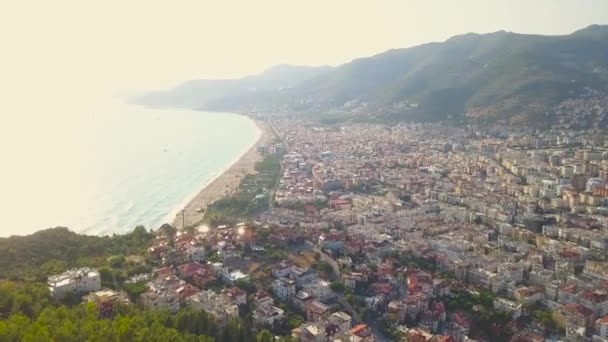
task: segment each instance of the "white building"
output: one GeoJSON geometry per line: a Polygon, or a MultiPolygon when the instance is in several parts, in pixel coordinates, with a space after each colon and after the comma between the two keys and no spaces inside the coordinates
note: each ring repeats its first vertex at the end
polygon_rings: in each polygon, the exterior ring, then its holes
{"type": "Polygon", "coordinates": [[[281,309],[273,305],[264,305],[266,306],[261,306],[254,309],[252,318],[257,326],[273,326],[274,323],[283,319],[284,315],[284,310],[281,309]]]}
{"type": "Polygon", "coordinates": [[[238,317],[239,312],[237,304],[232,304],[231,299],[225,295],[216,293],[211,290],[204,290],[186,299],[194,310],[204,310],[221,324],[226,323],[229,319],[238,317]]]}
{"type": "Polygon", "coordinates": [[[48,277],[48,287],[53,298],[57,300],[62,299],[67,293],[74,293],[80,295],[95,291],[99,291],[101,288],[101,280],[99,272],[97,270],[89,268],[82,268],[78,269],[71,269],[61,274],[48,277]]]}
{"type": "Polygon", "coordinates": [[[284,278],[279,278],[274,281],[272,285],[273,287],[273,291],[276,296],[282,300],[289,300],[295,295],[296,291],[295,281],[290,279],[284,278]]]}
{"type": "Polygon", "coordinates": [[[522,311],[522,306],[521,304],[502,298],[498,297],[493,300],[493,306],[496,311],[503,312],[511,315],[512,319],[514,320],[518,319],[521,315],[522,311]]]}
{"type": "Polygon", "coordinates": [[[166,309],[173,313],[177,312],[180,308],[180,303],[178,294],[172,291],[156,291],[152,290],[142,294],[140,297],[141,302],[144,307],[150,309],[166,309]]]}
{"type": "Polygon", "coordinates": [[[334,325],[338,327],[339,331],[343,332],[348,331],[351,329],[352,325],[352,317],[349,315],[341,311],[333,313],[329,316],[328,321],[329,323],[334,325]]]}
{"type": "Polygon", "coordinates": [[[222,279],[226,282],[231,284],[239,280],[248,281],[249,281],[249,275],[246,274],[239,270],[232,270],[227,267],[223,267],[221,273],[222,279]]]}
{"type": "Polygon", "coordinates": [[[303,286],[303,290],[308,293],[316,297],[320,302],[325,303],[331,300],[337,296],[331,288],[331,284],[327,281],[320,279],[316,280],[308,283],[303,286]]]}

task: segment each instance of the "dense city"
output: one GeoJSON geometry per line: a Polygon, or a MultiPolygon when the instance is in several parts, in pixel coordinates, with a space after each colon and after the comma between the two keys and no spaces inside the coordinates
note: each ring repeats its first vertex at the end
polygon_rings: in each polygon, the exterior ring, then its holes
{"type": "Polygon", "coordinates": [[[73,291],[107,311],[115,301],[176,312],[185,306],[206,312],[219,323],[246,316],[255,331],[263,330],[278,338],[302,341],[481,341],[608,340],[608,234],[608,156],[603,135],[557,129],[541,131],[503,126],[453,126],[425,123],[386,125],[354,124],[326,126],[304,121],[283,119],[268,122],[276,134],[273,144],[256,146],[260,154],[280,160],[281,171],[274,187],[261,189],[255,200],[268,201],[263,210],[248,218],[216,217],[210,222],[180,230],[167,225],[160,228],[144,256],[127,256],[136,262],[157,265],[151,272],[132,275],[120,286],[105,287],[103,270],[80,268],[47,278],[51,295],[58,300],[73,291]],[[141,289],[136,295],[123,289],[138,283],[141,289]]]}

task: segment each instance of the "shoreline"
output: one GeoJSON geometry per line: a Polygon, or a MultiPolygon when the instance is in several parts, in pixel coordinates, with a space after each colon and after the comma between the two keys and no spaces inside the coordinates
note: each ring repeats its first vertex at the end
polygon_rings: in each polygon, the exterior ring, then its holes
{"type": "Polygon", "coordinates": [[[255,174],[255,164],[263,158],[257,151],[257,146],[261,144],[270,144],[272,136],[270,129],[266,123],[252,118],[248,117],[257,127],[259,131],[259,135],[256,141],[249,147],[237,158],[214,176],[203,184],[198,191],[185,198],[182,203],[168,214],[166,221],[171,223],[176,228],[181,229],[199,223],[203,218],[206,212],[208,205],[224,197],[233,193],[237,190],[243,177],[248,174],[255,174]]]}

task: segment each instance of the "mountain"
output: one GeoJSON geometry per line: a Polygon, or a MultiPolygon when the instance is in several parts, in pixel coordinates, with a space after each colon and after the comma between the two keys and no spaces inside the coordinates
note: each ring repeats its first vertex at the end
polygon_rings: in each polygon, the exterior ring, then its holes
{"type": "Polygon", "coordinates": [[[133,102],[151,106],[168,107],[180,107],[198,109],[204,109],[209,102],[223,98],[236,98],[249,95],[254,96],[259,93],[278,92],[287,89],[326,72],[332,68],[325,66],[318,67],[298,66],[282,64],[273,67],[260,74],[237,79],[217,80],[193,80],[185,82],[172,89],[162,91],[152,92],[134,99],[133,102]]]}
{"type": "Polygon", "coordinates": [[[153,100],[174,99],[163,104],[222,111],[282,113],[346,113],[354,115],[366,115],[396,120],[437,120],[466,117],[477,120],[490,120],[507,119],[513,122],[538,122],[550,115],[553,107],[565,99],[577,97],[589,88],[604,92],[608,90],[608,26],[594,25],[565,36],[548,36],[519,34],[502,31],[486,34],[470,33],[453,37],[442,43],[431,43],[409,48],[390,50],[371,57],[358,59],[334,68],[311,68],[282,66],[271,69],[259,75],[238,80],[216,81],[191,81],[167,92],[150,95],[153,100]]]}

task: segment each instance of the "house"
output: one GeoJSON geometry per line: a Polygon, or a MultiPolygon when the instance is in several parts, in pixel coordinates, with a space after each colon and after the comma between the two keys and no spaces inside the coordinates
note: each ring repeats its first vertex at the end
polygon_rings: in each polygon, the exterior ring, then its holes
{"type": "Polygon", "coordinates": [[[496,280],[497,274],[486,270],[481,268],[473,268],[469,269],[468,278],[469,282],[474,285],[490,289],[494,287],[496,280]]]}
{"type": "Polygon", "coordinates": [[[174,290],[182,301],[195,294],[199,292],[201,290],[196,287],[186,283],[183,284],[183,285],[176,289],[174,290]]]}
{"type": "Polygon", "coordinates": [[[337,198],[329,200],[329,204],[330,208],[335,210],[338,211],[345,210],[349,210],[353,207],[350,201],[346,199],[337,198]]]}
{"type": "Polygon", "coordinates": [[[383,264],[378,265],[377,271],[377,275],[379,279],[384,280],[390,280],[392,277],[393,272],[393,268],[392,265],[385,263],[381,263],[383,264]]]}
{"type": "Polygon", "coordinates": [[[427,309],[429,304],[429,296],[421,292],[417,292],[419,293],[412,294],[406,297],[403,301],[405,305],[405,315],[412,320],[416,319],[420,313],[427,309]]]}
{"type": "Polygon", "coordinates": [[[579,304],[566,304],[559,309],[559,313],[565,318],[567,323],[570,322],[571,324],[583,327],[588,327],[592,326],[595,320],[595,316],[593,311],[579,304]]]}
{"type": "Polygon", "coordinates": [[[338,327],[339,331],[348,331],[351,329],[352,325],[352,317],[349,315],[341,311],[339,311],[334,313],[329,316],[328,321],[329,323],[338,327]]]}
{"type": "Polygon", "coordinates": [[[113,290],[99,290],[101,291],[92,292],[82,298],[86,302],[90,302],[94,303],[98,305],[104,303],[122,303],[127,304],[131,302],[127,299],[124,295],[113,290]]]}
{"type": "Polygon", "coordinates": [[[407,329],[404,333],[404,337],[403,341],[410,342],[431,342],[433,338],[433,334],[427,331],[417,328],[410,328],[412,329],[407,329]]]}
{"type": "Polygon", "coordinates": [[[596,290],[585,290],[580,292],[578,298],[578,303],[592,310],[596,316],[603,316],[608,315],[608,293],[604,290],[598,289],[596,290]]]}
{"type": "Polygon", "coordinates": [[[249,281],[249,275],[248,275],[243,272],[239,270],[232,270],[231,268],[227,267],[223,267],[221,272],[222,280],[230,284],[232,284],[237,281],[240,280],[245,281],[249,281]]]}
{"type": "Polygon", "coordinates": [[[372,332],[370,327],[365,324],[360,323],[351,329],[350,329],[349,333],[354,336],[356,336],[362,339],[368,338],[372,336],[372,332]]]}
{"type": "Polygon", "coordinates": [[[59,300],[69,293],[73,293],[80,295],[95,291],[99,291],[101,288],[101,281],[100,274],[97,270],[89,268],[82,268],[78,269],[71,269],[61,274],[48,277],[48,287],[51,295],[55,300],[59,300]]]}
{"type": "Polygon", "coordinates": [[[368,296],[364,297],[364,301],[367,308],[373,311],[379,311],[382,306],[385,302],[385,297],[382,295],[375,295],[373,296],[368,296]]]}
{"type": "Polygon", "coordinates": [[[286,278],[290,276],[292,272],[293,266],[290,262],[283,261],[282,262],[273,268],[272,273],[274,277],[279,278],[286,278]]]}
{"type": "Polygon", "coordinates": [[[306,309],[307,304],[311,302],[316,298],[307,292],[299,290],[293,298],[293,303],[295,307],[302,311],[305,311],[306,309]]]}
{"type": "Polygon", "coordinates": [[[295,281],[290,279],[284,278],[277,278],[272,284],[273,292],[276,296],[282,300],[291,301],[292,297],[296,294],[296,288],[295,281]]]}
{"type": "Polygon", "coordinates": [[[228,288],[223,291],[226,296],[230,299],[232,303],[238,306],[247,304],[247,292],[238,287],[230,287],[232,288],[228,288]]]}
{"type": "Polygon", "coordinates": [[[420,324],[423,327],[435,333],[439,331],[440,326],[446,319],[446,311],[444,306],[442,302],[436,302],[423,311],[421,315],[420,324]]]}
{"type": "Polygon", "coordinates": [[[557,295],[557,301],[562,304],[569,304],[576,303],[577,299],[580,289],[577,284],[573,283],[567,283],[561,286],[560,285],[557,295]]]}
{"type": "Polygon", "coordinates": [[[503,312],[509,314],[513,320],[517,319],[521,316],[522,312],[522,304],[518,303],[502,298],[498,297],[493,300],[493,306],[496,311],[503,312]]]}
{"type": "Polygon", "coordinates": [[[229,321],[229,319],[238,317],[239,313],[238,306],[232,303],[230,298],[223,294],[218,294],[211,290],[204,290],[188,298],[188,302],[194,310],[204,310],[220,324],[224,324],[229,321]]]}
{"type": "Polygon", "coordinates": [[[262,290],[258,290],[258,291],[250,296],[251,302],[252,302],[254,307],[259,307],[268,305],[272,305],[274,302],[273,298],[266,292],[262,290]]]}
{"type": "Polygon", "coordinates": [[[402,322],[405,320],[406,310],[406,304],[401,300],[393,300],[388,303],[388,308],[387,306],[388,313],[393,315],[397,318],[398,322],[402,322]]]}
{"type": "Polygon", "coordinates": [[[370,285],[370,287],[373,293],[377,295],[381,295],[385,297],[390,297],[393,293],[394,287],[391,283],[387,282],[375,282],[370,285]]]}
{"type": "Polygon", "coordinates": [[[275,322],[281,321],[284,317],[284,310],[281,309],[273,305],[265,305],[257,307],[253,310],[253,320],[255,324],[259,327],[266,326],[273,326],[275,322]]]}
{"type": "Polygon", "coordinates": [[[467,340],[470,328],[470,322],[461,311],[452,315],[452,319],[449,325],[448,330],[450,335],[458,342],[462,342],[467,340]]]}
{"type": "Polygon", "coordinates": [[[356,279],[354,275],[350,274],[342,274],[342,281],[346,288],[355,289],[356,287],[356,279]]]}
{"type": "Polygon", "coordinates": [[[325,250],[339,251],[343,248],[345,237],[343,233],[339,232],[331,232],[326,234],[321,234],[318,239],[318,243],[321,248],[325,250]]]}
{"type": "Polygon", "coordinates": [[[175,270],[172,266],[168,266],[166,267],[158,268],[153,270],[153,273],[156,278],[164,278],[169,277],[175,274],[175,270]]]}
{"type": "Polygon", "coordinates": [[[337,296],[331,288],[331,284],[327,281],[322,279],[316,279],[304,285],[302,289],[306,292],[316,297],[320,302],[325,303],[335,298],[337,296]]]}
{"type": "Polygon", "coordinates": [[[533,305],[540,301],[544,298],[544,293],[543,289],[539,287],[532,286],[530,287],[520,287],[514,290],[514,297],[516,301],[524,305],[533,305]]]}
{"type": "Polygon", "coordinates": [[[301,286],[314,280],[317,278],[317,274],[313,269],[309,268],[305,270],[302,269],[294,266],[291,270],[291,278],[295,280],[297,286],[301,286]]]}
{"type": "Polygon", "coordinates": [[[301,342],[327,342],[326,325],[322,323],[308,322],[299,327],[292,330],[292,336],[301,342]]]}
{"type": "Polygon", "coordinates": [[[193,245],[188,248],[187,253],[189,260],[193,261],[194,262],[200,262],[204,261],[205,257],[205,250],[204,246],[194,245],[193,245]]]}
{"type": "Polygon", "coordinates": [[[314,301],[309,302],[306,306],[307,321],[318,322],[325,319],[329,316],[330,312],[330,308],[322,303],[318,301],[314,300],[314,301]]]}
{"type": "Polygon", "coordinates": [[[155,310],[162,309],[166,309],[173,313],[177,312],[180,308],[180,299],[178,293],[171,291],[151,290],[140,295],[140,300],[142,304],[145,308],[155,310]]]}
{"type": "Polygon", "coordinates": [[[558,311],[558,315],[560,315],[565,322],[566,330],[566,337],[570,340],[576,340],[585,335],[586,329],[592,326],[595,321],[595,316],[593,311],[579,304],[565,304],[558,311]]]}
{"type": "Polygon", "coordinates": [[[188,280],[192,280],[194,276],[198,273],[203,272],[205,268],[200,263],[196,262],[190,262],[192,263],[188,263],[177,266],[177,272],[179,276],[183,279],[188,280]]]}
{"type": "Polygon", "coordinates": [[[597,319],[594,326],[596,334],[603,341],[608,341],[608,316],[604,316],[604,317],[597,319]]]}
{"type": "Polygon", "coordinates": [[[210,283],[216,281],[217,277],[217,271],[214,269],[204,264],[203,267],[200,271],[195,273],[192,277],[192,281],[196,286],[200,288],[204,288],[210,283]]]}

